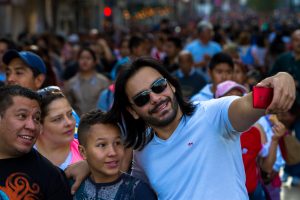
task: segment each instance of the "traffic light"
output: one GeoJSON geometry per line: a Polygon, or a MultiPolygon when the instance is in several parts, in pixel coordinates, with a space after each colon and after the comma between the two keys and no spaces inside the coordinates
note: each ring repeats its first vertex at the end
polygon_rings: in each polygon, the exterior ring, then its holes
{"type": "Polygon", "coordinates": [[[112,13],[112,9],[110,7],[106,6],[103,11],[105,17],[111,17],[112,13]]]}

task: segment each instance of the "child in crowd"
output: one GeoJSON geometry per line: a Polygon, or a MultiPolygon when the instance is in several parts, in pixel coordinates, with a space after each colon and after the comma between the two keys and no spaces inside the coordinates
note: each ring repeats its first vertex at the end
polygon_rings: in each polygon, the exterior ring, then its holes
{"type": "MultiPolygon", "coordinates": [[[[261,179],[260,173],[260,169],[265,172],[270,173],[275,162],[276,158],[276,152],[280,138],[284,135],[285,131],[285,126],[280,122],[278,121],[272,126],[273,134],[270,139],[269,145],[264,144],[267,143],[265,133],[261,131],[259,127],[253,126],[248,130],[242,133],[240,138],[242,151],[243,162],[246,174],[246,186],[250,200],[263,200],[267,199],[268,194],[264,188],[261,179]]],[[[217,85],[215,96],[217,98],[234,95],[237,96],[242,96],[248,91],[245,87],[233,81],[225,81],[217,85]]]]}
{"type": "Polygon", "coordinates": [[[225,53],[221,52],[216,54],[212,57],[212,58],[209,63],[209,72],[208,70],[211,79],[211,83],[206,84],[198,93],[193,96],[192,95],[191,101],[204,101],[209,100],[214,98],[214,94],[216,90],[217,85],[222,82],[228,80],[232,80],[233,78],[234,63],[230,55],[229,55],[225,53]]]}
{"type": "Polygon", "coordinates": [[[124,147],[122,139],[121,131],[118,126],[112,122],[107,120],[104,113],[99,110],[91,111],[83,115],[80,122],[78,130],[79,148],[81,155],[87,162],[91,171],[91,175],[83,181],[74,196],[74,199],[144,199],[156,199],[156,196],[153,190],[145,183],[140,180],[120,171],[122,161],[124,154],[124,147]]]}

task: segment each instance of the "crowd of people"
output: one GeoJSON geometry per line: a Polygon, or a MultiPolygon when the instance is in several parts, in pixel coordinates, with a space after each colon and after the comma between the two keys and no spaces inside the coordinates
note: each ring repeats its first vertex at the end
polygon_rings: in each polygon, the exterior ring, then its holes
{"type": "Polygon", "coordinates": [[[281,183],[292,177],[292,186],[300,186],[300,164],[286,165],[281,144],[284,136],[293,133],[300,141],[300,29],[279,24],[260,27],[256,25],[248,26],[239,24],[239,32],[234,25],[226,27],[204,20],[200,21],[190,31],[174,32],[169,20],[162,20],[159,29],[146,33],[135,30],[120,35],[117,40],[111,36],[92,32],[86,35],[71,35],[65,38],[50,34],[22,37],[17,42],[6,38],[0,40],[0,199],[207,199],[211,200],[228,199],[279,200],[281,183]],[[272,102],[265,108],[261,109],[253,108],[253,86],[273,88],[272,102]],[[281,178],[278,172],[284,168],[281,178]]]}

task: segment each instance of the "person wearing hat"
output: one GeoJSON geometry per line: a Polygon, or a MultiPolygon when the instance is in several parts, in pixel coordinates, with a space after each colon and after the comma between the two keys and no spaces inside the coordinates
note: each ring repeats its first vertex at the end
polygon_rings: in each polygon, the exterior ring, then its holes
{"type": "Polygon", "coordinates": [[[42,85],[46,77],[46,67],[44,61],[36,54],[32,52],[26,51],[21,51],[19,52],[15,50],[8,50],[3,56],[3,61],[6,65],[6,85],[19,85],[37,91],[42,85]]]}
{"type": "Polygon", "coordinates": [[[235,82],[236,81],[226,80],[228,81],[221,82],[221,83],[217,85],[217,88],[215,94],[215,98],[219,98],[225,96],[242,96],[248,92],[246,88],[242,85],[235,82]]]}
{"type": "MultiPolygon", "coordinates": [[[[19,52],[15,50],[8,50],[3,56],[2,60],[6,65],[6,85],[19,85],[26,88],[36,91],[42,88],[44,81],[45,83],[47,69],[45,64],[41,57],[34,53],[29,51],[21,51],[19,52]]],[[[76,127],[77,129],[80,119],[77,113],[73,109],[72,113],[76,121],[76,127]]],[[[74,136],[77,137],[77,132],[74,136]]]]}

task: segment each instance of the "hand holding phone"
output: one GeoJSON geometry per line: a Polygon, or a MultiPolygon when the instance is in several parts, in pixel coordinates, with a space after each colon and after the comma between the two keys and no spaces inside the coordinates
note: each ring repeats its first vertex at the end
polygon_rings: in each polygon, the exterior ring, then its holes
{"type": "Polygon", "coordinates": [[[269,106],[272,101],[273,95],[273,88],[262,87],[254,86],[253,89],[253,94],[252,92],[253,98],[253,106],[254,108],[265,109],[269,106]]]}

